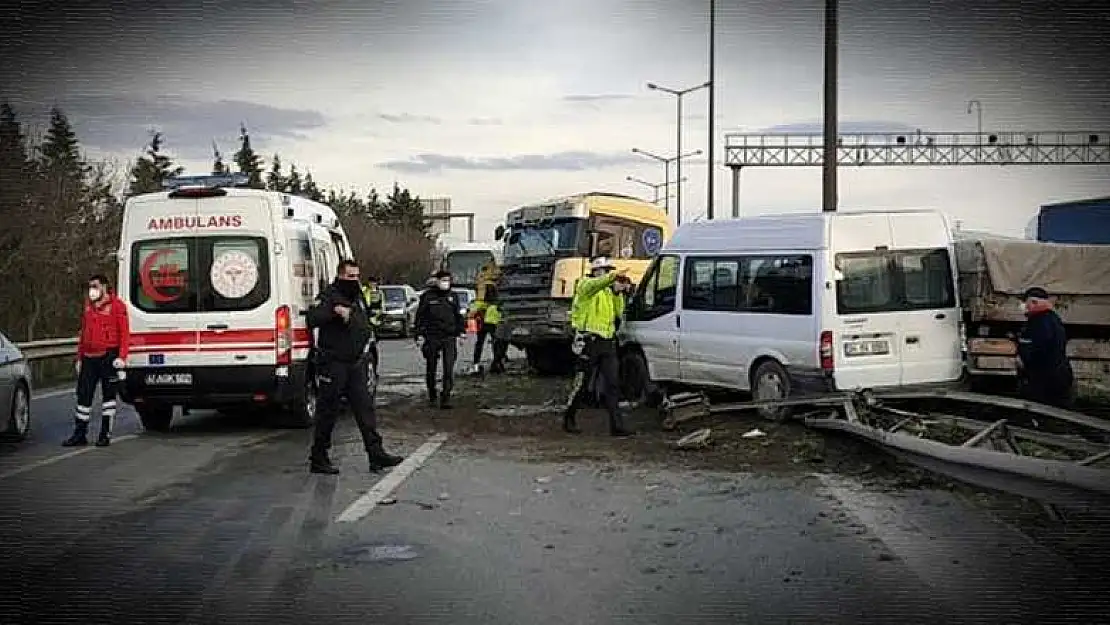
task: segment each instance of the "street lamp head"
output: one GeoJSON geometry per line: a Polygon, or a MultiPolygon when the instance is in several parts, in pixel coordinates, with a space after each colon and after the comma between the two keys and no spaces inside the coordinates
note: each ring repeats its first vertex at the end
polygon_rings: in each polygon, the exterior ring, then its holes
{"type": "Polygon", "coordinates": [[[632,153],[639,153],[642,151],[639,149],[634,147],[631,150],[632,153]]]}
{"type": "Polygon", "coordinates": [[[699,149],[692,154],[696,155],[694,156],[703,154],[703,150],[699,149]]]}
{"type": "Polygon", "coordinates": [[[658,90],[659,86],[656,84],[650,82],[646,85],[648,89],[654,90],[658,90]]]}

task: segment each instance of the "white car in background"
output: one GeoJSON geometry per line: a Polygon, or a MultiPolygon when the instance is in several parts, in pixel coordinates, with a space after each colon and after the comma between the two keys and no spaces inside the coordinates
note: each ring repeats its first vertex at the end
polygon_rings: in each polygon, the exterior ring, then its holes
{"type": "Polygon", "coordinates": [[[29,363],[17,346],[0,332],[0,441],[21,441],[26,438],[30,430],[31,420],[31,407],[32,377],[29,363]]]}

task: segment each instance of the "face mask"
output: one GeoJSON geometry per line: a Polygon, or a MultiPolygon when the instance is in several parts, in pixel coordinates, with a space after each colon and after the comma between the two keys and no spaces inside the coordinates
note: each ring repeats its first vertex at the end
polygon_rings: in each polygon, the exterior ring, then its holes
{"type": "Polygon", "coordinates": [[[449,280],[440,280],[438,283],[438,288],[442,290],[447,290],[449,289],[451,284],[449,280]]]}
{"type": "Polygon", "coordinates": [[[337,282],[338,290],[346,297],[352,300],[359,296],[360,288],[358,280],[340,279],[337,282]]]}
{"type": "Polygon", "coordinates": [[[89,288],[88,293],[89,300],[95,302],[100,300],[102,294],[100,289],[96,288],[89,288]]]}

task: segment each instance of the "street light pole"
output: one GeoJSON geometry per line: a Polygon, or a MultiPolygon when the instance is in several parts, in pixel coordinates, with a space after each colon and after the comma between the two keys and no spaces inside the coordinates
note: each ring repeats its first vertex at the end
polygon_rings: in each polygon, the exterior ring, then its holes
{"type": "Polygon", "coordinates": [[[660,189],[664,189],[664,200],[670,195],[669,187],[671,183],[669,180],[662,183],[652,183],[642,179],[632,176],[626,176],[626,181],[634,182],[648,187],[652,189],[654,194],[653,203],[658,204],[660,199],[660,189]]]}
{"type": "Polygon", "coordinates": [[[825,0],[824,63],[824,127],[823,150],[823,187],[822,212],[836,212],[837,206],[838,126],[837,98],[838,94],[838,57],[837,0],[825,0]]]}
{"type": "Polygon", "coordinates": [[[977,143],[981,143],[981,136],[983,131],[982,114],[982,105],[980,101],[976,99],[968,101],[967,112],[970,115],[973,111],[977,113],[977,134],[980,135],[976,138],[977,143]]]}
{"type": "MultiPolygon", "coordinates": [[[[682,215],[682,209],[681,160],[684,156],[682,152],[682,97],[697,90],[710,87],[711,83],[708,81],[702,84],[684,89],[672,89],[652,83],[646,84],[649,89],[661,91],[676,96],[677,104],[676,145],[676,180],[680,181],[676,184],[676,225],[681,225],[682,215]]],[[[712,154],[709,159],[712,160],[712,154]]]]}
{"type": "Polygon", "coordinates": [[[712,220],[714,216],[714,163],[715,148],[714,144],[715,134],[715,38],[716,4],[715,0],[709,0],[709,41],[708,64],[709,71],[708,90],[708,117],[707,150],[708,160],[707,183],[707,201],[706,212],[707,220],[712,220]]]}
{"type": "MultiPolygon", "coordinates": [[[[639,154],[660,162],[664,164],[665,182],[667,185],[671,184],[670,171],[670,163],[679,161],[684,158],[701,155],[703,152],[699,149],[686,154],[679,154],[670,158],[666,158],[650,152],[636,148],[631,148],[633,153],[639,154]]],[[[670,215],[670,195],[669,192],[665,195],[665,212],[670,215]]],[[[676,180],[680,179],[679,187],[681,183],[687,179],[676,175],[676,180]]]]}

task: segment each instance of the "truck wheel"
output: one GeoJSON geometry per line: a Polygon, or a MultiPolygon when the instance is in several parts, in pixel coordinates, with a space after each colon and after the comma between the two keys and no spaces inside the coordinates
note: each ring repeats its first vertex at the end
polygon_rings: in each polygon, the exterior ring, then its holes
{"type": "Polygon", "coordinates": [[[173,414],[173,407],[170,405],[153,404],[155,405],[142,405],[136,407],[141,422],[145,430],[156,432],[169,432],[173,414]]]}
{"type": "MultiPolygon", "coordinates": [[[[785,399],[790,396],[791,390],[789,377],[785,369],[775,360],[766,360],[758,366],[752,376],[751,384],[753,399],[758,401],[767,400],[785,399]]],[[[784,421],[789,418],[792,410],[788,407],[770,407],[757,409],[761,416],[769,421],[778,422],[784,421]]]]}

